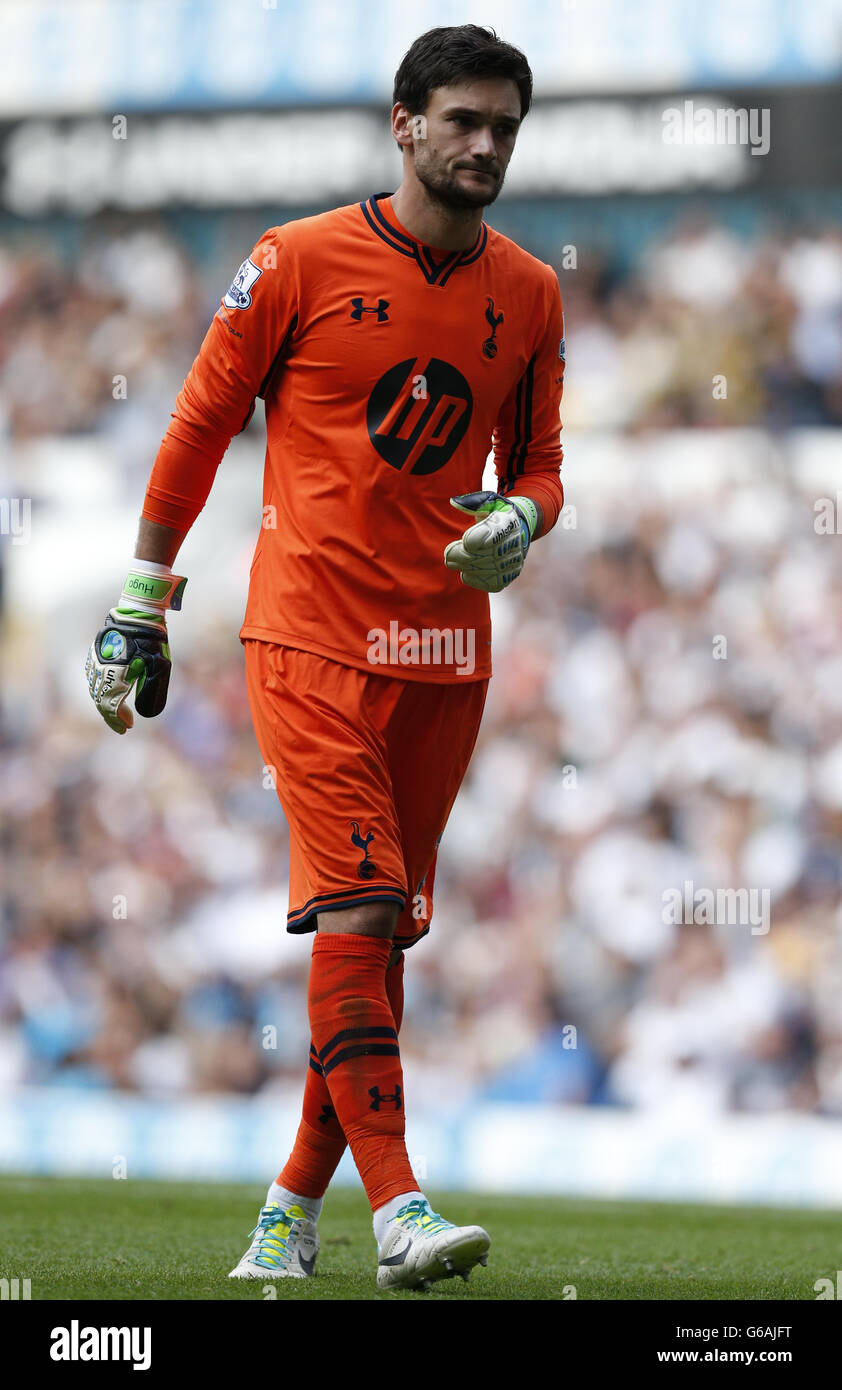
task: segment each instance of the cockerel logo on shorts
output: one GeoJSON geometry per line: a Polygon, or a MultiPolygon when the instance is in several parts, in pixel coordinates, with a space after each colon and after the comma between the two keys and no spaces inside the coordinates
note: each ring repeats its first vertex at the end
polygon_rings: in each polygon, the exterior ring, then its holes
{"type": "Polygon", "coordinates": [[[359,877],[366,880],[371,879],[377,873],[377,865],[369,858],[368,847],[374,837],[374,832],[370,830],[363,835],[359,822],[353,820],[349,822],[352,827],[352,832],[350,837],[352,844],[363,851],[364,856],[358,866],[357,871],[359,877]]]}

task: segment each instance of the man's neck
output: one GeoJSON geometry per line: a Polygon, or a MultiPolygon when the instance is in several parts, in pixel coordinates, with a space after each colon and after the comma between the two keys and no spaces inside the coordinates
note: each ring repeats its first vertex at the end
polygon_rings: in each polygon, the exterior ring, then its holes
{"type": "Polygon", "coordinates": [[[391,204],[398,221],[414,237],[423,244],[446,251],[465,250],[474,245],[482,223],[483,208],[451,209],[434,199],[424,185],[417,181],[409,183],[404,179],[397,191],[391,196],[391,204]]]}

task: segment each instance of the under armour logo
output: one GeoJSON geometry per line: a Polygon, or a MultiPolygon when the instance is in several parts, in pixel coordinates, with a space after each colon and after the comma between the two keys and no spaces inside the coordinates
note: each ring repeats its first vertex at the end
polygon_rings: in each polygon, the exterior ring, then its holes
{"type": "Polygon", "coordinates": [[[396,1083],[395,1091],[391,1094],[381,1094],[378,1086],[376,1085],[369,1089],[369,1095],[373,1097],[370,1108],[375,1111],[379,1111],[381,1104],[389,1103],[394,1104],[396,1111],[402,1109],[402,1093],[400,1084],[396,1083]]]}
{"type": "Polygon", "coordinates": [[[335,1109],[330,1105],[324,1104],[322,1106],[322,1112],[318,1118],[319,1122],[326,1125],[331,1119],[337,1119],[335,1109]]]}
{"type": "Polygon", "coordinates": [[[385,322],[390,320],[387,311],[390,302],[380,298],[376,306],[364,306],[362,297],[351,298],[352,309],[350,314],[351,320],[360,321],[363,314],[377,314],[377,322],[385,322]]]}

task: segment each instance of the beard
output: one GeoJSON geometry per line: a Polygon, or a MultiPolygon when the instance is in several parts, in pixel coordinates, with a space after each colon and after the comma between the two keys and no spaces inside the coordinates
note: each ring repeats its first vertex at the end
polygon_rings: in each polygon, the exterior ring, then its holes
{"type": "MultiPolygon", "coordinates": [[[[450,210],[469,210],[487,206],[495,201],[503,185],[504,173],[497,167],[481,171],[489,173],[490,177],[474,189],[461,182],[458,169],[448,166],[442,158],[433,151],[426,149],[420,159],[416,146],[415,161],[416,176],[433,201],[438,203],[450,210]]],[[[466,160],[461,169],[473,167],[466,160]]]]}

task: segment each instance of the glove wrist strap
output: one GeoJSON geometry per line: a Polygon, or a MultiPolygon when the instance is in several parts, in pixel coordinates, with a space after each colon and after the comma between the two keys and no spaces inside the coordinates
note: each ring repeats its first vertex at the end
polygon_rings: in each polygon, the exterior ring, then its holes
{"type": "Polygon", "coordinates": [[[183,593],[187,581],[186,577],[175,575],[169,566],[143,560],[135,560],[123,584],[118,609],[127,608],[164,617],[167,610],[180,611],[183,593]]]}
{"type": "Polygon", "coordinates": [[[509,496],[506,500],[511,503],[522,516],[528,528],[530,541],[534,536],[538,520],[538,513],[536,505],[530,498],[523,496],[509,496]]]}

